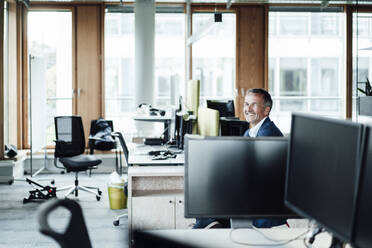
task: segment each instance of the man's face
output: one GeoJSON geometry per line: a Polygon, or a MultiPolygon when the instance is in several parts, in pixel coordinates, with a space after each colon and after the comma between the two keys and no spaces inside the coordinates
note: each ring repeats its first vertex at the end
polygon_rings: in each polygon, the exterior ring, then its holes
{"type": "Polygon", "coordinates": [[[256,125],[264,118],[268,115],[270,111],[270,107],[264,107],[264,99],[262,94],[259,94],[249,93],[245,96],[244,111],[245,117],[248,122],[249,122],[250,128],[254,127],[256,125]]]}

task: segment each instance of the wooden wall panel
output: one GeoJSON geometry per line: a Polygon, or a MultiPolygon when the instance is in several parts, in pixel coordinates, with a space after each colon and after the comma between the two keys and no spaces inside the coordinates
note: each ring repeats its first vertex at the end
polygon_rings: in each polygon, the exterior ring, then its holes
{"type": "Polygon", "coordinates": [[[8,127],[9,133],[8,135],[10,144],[18,145],[17,132],[17,127],[18,102],[17,93],[18,87],[17,82],[17,4],[15,0],[11,0],[13,1],[8,1],[8,11],[9,29],[8,40],[9,38],[8,47],[8,83],[8,92],[9,106],[8,127]]]}
{"type": "Polygon", "coordinates": [[[267,66],[267,54],[265,51],[265,47],[267,47],[267,40],[264,34],[267,32],[266,21],[267,16],[265,13],[265,6],[242,6],[237,9],[237,27],[236,64],[236,89],[239,91],[236,99],[236,114],[240,119],[244,119],[243,109],[244,97],[245,91],[250,88],[265,88],[265,73],[267,66]],[[244,89],[244,94],[242,94],[242,89],[244,89]]]}
{"type": "Polygon", "coordinates": [[[23,8],[21,4],[17,3],[16,7],[17,9],[16,15],[17,21],[16,26],[17,40],[16,45],[17,55],[16,60],[17,58],[17,147],[21,149],[23,146],[23,110],[22,91],[23,93],[22,80],[22,75],[23,71],[22,60],[23,53],[22,52],[23,46],[22,48],[23,40],[22,36],[23,32],[23,8]]]}
{"type": "Polygon", "coordinates": [[[347,7],[346,10],[346,47],[346,97],[346,118],[352,118],[352,104],[353,98],[352,100],[353,94],[353,74],[353,43],[352,45],[353,39],[352,34],[353,18],[353,14],[352,7],[347,7]]]}
{"type": "Polygon", "coordinates": [[[77,6],[76,13],[76,64],[76,90],[80,89],[80,95],[77,100],[77,114],[82,116],[86,138],[88,137],[90,125],[90,121],[97,118],[102,115],[101,102],[101,39],[101,9],[100,5],[91,5],[87,6],[77,6]]]}
{"type": "Polygon", "coordinates": [[[4,159],[4,121],[5,123],[4,116],[4,74],[3,67],[4,69],[3,60],[4,56],[3,52],[4,42],[3,36],[4,38],[4,2],[0,0],[0,53],[0,159],[4,159]]]}

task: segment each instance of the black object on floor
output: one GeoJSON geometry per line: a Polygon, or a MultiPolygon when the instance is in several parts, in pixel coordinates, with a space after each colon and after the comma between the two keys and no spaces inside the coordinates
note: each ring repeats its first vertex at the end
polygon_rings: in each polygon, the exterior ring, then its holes
{"type": "Polygon", "coordinates": [[[55,198],[56,196],[56,187],[46,186],[40,184],[28,178],[26,178],[26,182],[30,184],[33,184],[41,188],[29,191],[30,194],[28,198],[24,198],[23,201],[24,204],[29,202],[46,200],[48,199],[55,198]]]}
{"type": "Polygon", "coordinates": [[[57,198],[56,200],[52,200],[45,203],[41,206],[38,218],[40,229],[39,227],[40,232],[52,238],[60,244],[61,248],[72,248],[76,247],[83,248],[92,248],[88,232],[83,215],[82,210],[79,204],[73,200],[66,199],[62,200],[57,198]],[[70,211],[71,215],[68,225],[66,229],[63,233],[58,232],[49,225],[48,218],[49,214],[51,213],[59,207],[63,207],[70,211]]]}

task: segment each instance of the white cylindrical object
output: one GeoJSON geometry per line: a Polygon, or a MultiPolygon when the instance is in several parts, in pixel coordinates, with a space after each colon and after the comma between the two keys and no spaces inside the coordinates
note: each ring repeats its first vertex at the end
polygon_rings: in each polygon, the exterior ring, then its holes
{"type": "MultiPolygon", "coordinates": [[[[154,0],[136,0],[134,5],[135,19],[135,93],[135,98],[134,102],[136,107],[143,103],[151,104],[153,106],[155,105],[154,98],[154,85],[155,63],[155,4],[154,0]]],[[[154,123],[148,122],[136,121],[135,124],[138,135],[146,137],[153,135],[154,123]]]]}
{"type": "Polygon", "coordinates": [[[155,52],[154,48],[155,46],[155,4],[154,0],[136,0],[134,5],[135,19],[135,107],[142,103],[146,103],[154,105],[154,90],[155,52]]]}

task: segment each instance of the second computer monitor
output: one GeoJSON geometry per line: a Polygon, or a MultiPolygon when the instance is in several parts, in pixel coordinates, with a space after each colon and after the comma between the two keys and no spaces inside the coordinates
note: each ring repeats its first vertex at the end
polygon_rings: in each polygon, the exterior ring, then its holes
{"type": "Polygon", "coordinates": [[[360,181],[358,193],[358,200],[356,206],[356,213],[355,218],[354,233],[352,241],[353,247],[358,248],[368,248],[372,247],[371,222],[372,224],[372,174],[372,131],[370,126],[366,130],[364,151],[363,152],[360,181]]]}
{"type": "Polygon", "coordinates": [[[220,122],[220,135],[223,136],[243,136],[245,132],[249,127],[249,123],[247,121],[243,120],[235,119],[221,118],[219,124],[220,122]]]}
{"type": "Polygon", "coordinates": [[[307,218],[314,219],[322,226],[332,232],[335,236],[343,241],[349,241],[351,237],[353,222],[353,213],[356,199],[355,195],[357,183],[360,152],[360,147],[363,131],[362,125],[348,121],[330,119],[297,114],[292,116],[291,133],[289,151],[287,174],[285,204],[297,213],[307,218]]]}
{"type": "Polygon", "coordinates": [[[262,137],[258,138],[240,137],[211,137],[187,136],[185,146],[185,216],[190,218],[201,217],[239,218],[268,217],[293,217],[294,213],[284,206],[284,192],[287,151],[287,139],[283,137],[262,137]]]}
{"type": "Polygon", "coordinates": [[[232,100],[223,101],[217,100],[207,100],[207,108],[218,110],[220,114],[220,117],[235,117],[234,105],[234,101],[232,100]]]}

